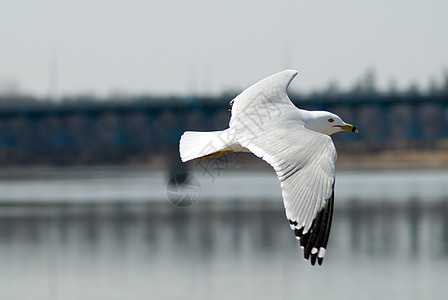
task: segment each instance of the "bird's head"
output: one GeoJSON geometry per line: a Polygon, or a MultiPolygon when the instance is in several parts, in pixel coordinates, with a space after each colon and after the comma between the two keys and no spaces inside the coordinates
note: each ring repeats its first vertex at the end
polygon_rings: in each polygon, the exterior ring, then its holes
{"type": "Polygon", "coordinates": [[[346,123],[338,116],[332,113],[324,111],[308,111],[307,117],[304,120],[304,127],[311,130],[324,134],[329,135],[342,131],[359,132],[353,125],[346,123]]]}

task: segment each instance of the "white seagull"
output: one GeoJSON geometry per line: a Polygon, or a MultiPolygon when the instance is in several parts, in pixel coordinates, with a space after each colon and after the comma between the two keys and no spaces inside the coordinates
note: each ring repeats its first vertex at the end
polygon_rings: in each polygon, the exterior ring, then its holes
{"type": "Polygon", "coordinates": [[[298,72],[294,70],[285,70],[262,80],[245,90],[230,102],[231,108],[231,116],[228,128],[222,131],[204,132],[185,131],[180,140],[180,156],[183,162],[199,158],[203,159],[221,156],[230,152],[251,152],[264,160],[273,167],[280,181],[286,216],[304,252],[305,260],[311,259],[312,266],[317,260],[320,266],[324,257],[329,236],[333,212],[336,151],[330,135],[340,131],[358,132],[354,126],[346,123],[337,115],[324,111],[308,111],[297,108],[290,100],[287,94],[287,88],[298,72]]]}

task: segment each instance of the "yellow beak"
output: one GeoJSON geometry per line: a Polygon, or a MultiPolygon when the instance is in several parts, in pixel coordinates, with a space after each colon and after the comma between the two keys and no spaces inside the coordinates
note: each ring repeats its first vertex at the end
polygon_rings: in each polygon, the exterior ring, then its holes
{"type": "Polygon", "coordinates": [[[358,129],[354,126],[350,124],[348,124],[346,123],[345,125],[340,127],[342,130],[358,133],[358,129]]]}

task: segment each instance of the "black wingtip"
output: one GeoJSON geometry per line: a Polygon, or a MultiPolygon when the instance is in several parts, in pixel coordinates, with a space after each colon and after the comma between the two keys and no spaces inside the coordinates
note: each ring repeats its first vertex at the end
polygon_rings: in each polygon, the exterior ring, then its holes
{"type": "Polygon", "coordinates": [[[304,227],[299,228],[301,229],[296,229],[294,230],[295,236],[300,238],[304,235],[303,234],[304,227]]]}
{"type": "MultiPolygon", "coordinates": [[[[321,210],[318,213],[307,232],[303,234],[304,226],[299,229],[294,229],[295,236],[300,239],[300,245],[303,249],[304,258],[310,261],[313,266],[315,265],[317,260],[318,265],[322,265],[327,244],[331,227],[334,202],[334,191],[331,196],[327,201],[325,207],[321,210]]],[[[289,220],[291,225],[297,226],[298,222],[296,221],[289,220]]]]}

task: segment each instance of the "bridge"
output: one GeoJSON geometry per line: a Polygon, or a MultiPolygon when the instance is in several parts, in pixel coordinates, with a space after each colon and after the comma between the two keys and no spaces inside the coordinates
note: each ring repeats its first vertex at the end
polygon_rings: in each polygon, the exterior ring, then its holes
{"type": "MultiPolygon", "coordinates": [[[[228,111],[229,103],[234,95],[216,97],[155,98],[147,97],[102,101],[90,99],[54,102],[40,100],[14,102],[14,99],[0,98],[0,163],[4,165],[31,164],[66,164],[118,163],[148,161],[153,156],[176,150],[180,136],[184,130],[218,130],[226,128],[230,115],[228,111]]],[[[291,100],[299,107],[306,109],[329,110],[339,115],[348,122],[356,125],[360,134],[339,134],[334,136],[337,147],[343,150],[354,146],[363,151],[378,151],[388,148],[426,148],[441,147],[448,138],[448,95],[444,94],[431,95],[403,94],[384,95],[378,94],[353,94],[327,95],[302,96],[291,95],[291,100]]]]}

